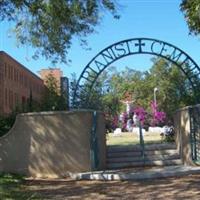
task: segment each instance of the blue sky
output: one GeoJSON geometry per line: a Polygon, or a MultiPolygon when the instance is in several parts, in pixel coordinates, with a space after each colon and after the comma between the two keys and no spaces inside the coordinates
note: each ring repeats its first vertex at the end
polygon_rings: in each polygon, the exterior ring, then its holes
{"type": "MultiPolygon", "coordinates": [[[[106,13],[100,25],[96,28],[96,32],[88,37],[88,42],[89,46],[92,50],[89,51],[82,48],[76,38],[75,40],[74,38],[72,47],[68,56],[73,61],[68,65],[58,63],[55,67],[60,67],[66,76],[71,77],[71,73],[76,72],[77,78],[85,66],[99,51],[112,44],[121,40],[140,37],[148,37],[162,40],[171,43],[185,51],[187,53],[200,65],[200,38],[189,35],[187,25],[183,15],[180,11],[179,7],[181,0],[118,0],[119,4],[119,13],[121,16],[120,20],[116,20],[108,13],[106,13]]],[[[0,23],[0,49],[6,52],[35,73],[41,69],[41,68],[54,67],[51,63],[43,58],[36,60],[30,59],[33,51],[29,46],[17,48],[16,43],[13,37],[9,37],[8,29],[12,24],[0,23]]],[[[113,64],[119,70],[126,66],[139,70],[147,70],[151,65],[150,61],[151,56],[143,55],[139,55],[135,56],[130,56],[120,60],[113,64]]]]}

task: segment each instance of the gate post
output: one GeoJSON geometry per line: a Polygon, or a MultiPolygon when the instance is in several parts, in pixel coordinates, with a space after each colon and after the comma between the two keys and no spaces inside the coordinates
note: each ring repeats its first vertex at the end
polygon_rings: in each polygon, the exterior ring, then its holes
{"type": "Polygon", "coordinates": [[[97,129],[97,113],[98,112],[94,111],[92,117],[92,127],[90,141],[90,153],[91,163],[91,167],[92,171],[98,169],[99,162],[98,153],[98,146],[97,129]]]}
{"type": "Polygon", "coordinates": [[[195,105],[197,106],[190,106],[180,109],[176,112],[174,116],[174,120],[176,136],[176,141],[177,145],[183,164],[190,165],[195,165],[199,164],[200,152],[200,130],[199,126],[200,118],[200,114],[199,109],[200,111],[200,105],[195,105]]]}

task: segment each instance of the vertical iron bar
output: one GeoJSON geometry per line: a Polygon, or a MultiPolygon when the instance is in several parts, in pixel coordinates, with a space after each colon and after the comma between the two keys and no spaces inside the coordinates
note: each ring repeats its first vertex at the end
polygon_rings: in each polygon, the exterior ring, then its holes
{"type": "Polygon", "coordinates": [[[144,140],[142,130],[141,122],[139,122],[139,126],[140,138],[141,154],[143,162],[145,162],[145,158],[144,149],[144,140]]]}
{"type": "Polygon", "coordinates": [[[194,118],[195,120],[194,111],[194,107],[190,107],[189,109],[190,125],[190,136],[191,152],[192,160],[196,161],[196,136],[195,138],[196,132],[195,123],[194,118]]]}
{"type": "Polygon", "coordinates": [[[92,126],[91,135],[90,146],[90,150],[91,166],[92,170],[97,170],[98,168],[99,163],[98,154],[98,147],[97,130],[97,113],[98,112],[94,111],[92,117],[92,126]]]}

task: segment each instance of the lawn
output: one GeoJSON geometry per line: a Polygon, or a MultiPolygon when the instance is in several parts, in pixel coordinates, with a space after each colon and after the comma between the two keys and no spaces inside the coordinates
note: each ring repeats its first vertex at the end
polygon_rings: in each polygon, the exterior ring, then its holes
{"type": "Polygon", "coordinates": [[[27,192],[26,187],[24,184],[25,181],[23,177],[19,175],[5,174],[0,174],[0,199],[5,200],[24,200],[31,199],[29,200],[36,199],[40,199],[38,195],[34,192],[28,191],[27,192]]]}
{"type": "MultiPolygon", "coordinates": [[[[107,145],[111,146],[114,145],[122,145],[120,146],[130,145],[139,144],[139,135],[132,133],[128,132],[124,132],[117,136],[112,133],[107,134],[106,138],[107,142],[107,145]]],[[[159,143],[163,142],[162,138],[161,138],[160,134],[150,133],[147,132],[144,136],[144,140],[145,144],[150,143],[159,143]]]]}

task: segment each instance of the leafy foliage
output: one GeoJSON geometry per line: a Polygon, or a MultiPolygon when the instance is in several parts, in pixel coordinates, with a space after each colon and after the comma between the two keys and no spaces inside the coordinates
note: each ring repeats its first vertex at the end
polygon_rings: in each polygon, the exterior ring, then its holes
{"type": "Polygon", "coordinates": [[[182,2],[180,6],[181,7],[181,11],[183,12],[187,23],[190,31],[190,33],[197,35],[200,33],[200,1],[198,0],[182,0],[182,2]]]}
{"type": "Polygon", "coordinates": [[[57,80],[51,75],[53,74],[49,74],[46,79],[46,85],[47,87],[42,100],[42,103],[40,104],[34,101],[31,97],[31,94],[28,103],[22,106],[18,105],[12,113],[7,116],[0,116],[0,136],[2,136],[6,134],[12,127],[15,121],[17,114],[22,113],[38,111],[47,111],[64,110],[68,109],[67,104],[66,98],[62,93],[61,95],[59,89],[58,91],[58,87],[57,80]]]}
{"type": "Polygon", "coordinates": [[[143,126],[145,121],[145,120],[147,112],[146,114],[146,112],[143,107],[136,107],[134,110],[134,112],[136,115],[138,119],[141,123],[143,126]]]}
{"type": "MultiPolygon", "coordinates": [[[[157,104],[158,109],[153,113],[154,117],[153,123],[156,124],[160,123],[164,123],[164,120],[172,121],[173,114],[177,109],[186,106],[195,104],[195,97],[193,92],[192,92],[190,83],[185,75],[178,67],[163,58],[154,57],[152,60],[153,64],[149,70],[144,72],[140,72],[126,67],[124,71],[118,72],[114,66],[109,68],[101,74],[97,81],[97,84],[90,91],[89,84],[86,80],[84,87],[83,94],[87,100],[87,95],[92,96],[87,102],[88,108],[91,108],[104,111],[104,112],[109,119],[106,121],[110,122],[114,120],[116,121],[115,117],[125,110],[125,106],[121,102],[125,97],[127,93],[131,94],[134,106],[143,107],[147,114],[147,124],[152,124],[151,120],[152,115],[148,113],[152,113],[150,104],[153,99],[154,89],[156,86],[159,90],[157,93],[157,104]],[[166,114],[166,120],[165,117],[164,111],[166,114]]],[[[200,82],[196,77],[195,81],[198,86],[200,82]]],[[[112,124],[107,126],[110,127],[115,126],[112,124]]],[[[183,67],[186,69],[188,67],[187,65],[183,67]]]]}
{"type": "Polygon", "coordinates": [[[4,174],[0,174],[0,195],[1,199],[17,199],[24,200],[31,199],[29,200],[38,199],[36,200],[41,199],[41,196],[37,193],[34,191],[29,190],[25,183],[25,181],[24,177],[20,175],[14,174],[2,173],[4,174]]]}
{"type": "Polygon", "coordinates": [[[55,77],[51,74],[50,74],[46,77],[45,82],[46,87],[47,87],[42,100],[41,109],[39,110],[44,111],[50,111],[61,110],[65,110],[67,109],[67,105],[66,98],[61,94],[59,90],[57,81],[55,77]]]}
{"type": "Polygon", "coordinates": [[[13,113],[8,116],[0,116],[0,137],[6,134],[12,127],[15,121],[16,115],[17,114],[13,113]]]}
{"type": "Polygon", "coordinates": [[[25,44],[37,48],[34,57],[36,58],[40,55],[46,56],[46,59],[50,59],[55,62],[59,61],[63,62],[67,62],[67,57],[68,51],[71,46],[72,37],[78,37],[82,42],[82,44],[86,43],[85,36],[94,32],[94,27],[101,21],[103,11],[109,10],[115,18],[118,18],[114,1],[110,0],[50,0],[46,1],[38,0],[33,1],[21,0],[7,0],[5,1],[0,1],[0,20],[6,20],[11,21],[15,24],[14,31],[17,39],[20,44],[25,44]]]}
{"type": "Polygon", "coordinates": [[[158,107],[156,103],[157,102],[152,101],[151,104],[152,113],[153,117],[151,125],[153,126],[157,125],[161,125],[159,124],[164,122],[166,118],[166,114],[164,112],[160,112],[158,111],[158,107]]]}

